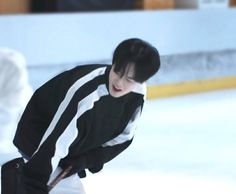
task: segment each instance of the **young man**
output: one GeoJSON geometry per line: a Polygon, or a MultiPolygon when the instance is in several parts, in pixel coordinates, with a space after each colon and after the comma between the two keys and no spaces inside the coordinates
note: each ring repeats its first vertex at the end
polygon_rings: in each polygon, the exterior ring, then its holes
{"type": "MultiPolygon", "coordinates": [[[[58,169],[65,169],[70,165],[72,168],[67,176],[62,182],[69,184],[69,179],[74,180],[86,176],[85,170],[87,169],[94,173],[100,171],[105,163],[113,159],[130,145],[133,139],[137,121],[141,113],[146,93],[145,82],[147,80],[157,72],[160,66],[160,59],[158,51],[150,44],[140,39],[135,38],[126,40],[120,43],[115,50],[113,55],[112,66],[106,65],[92,65],[78,66],[73,69],[64,72],[55,77],[36,90],[28,104],[18,125],[16,134],[14,139],[14,143],[21,153],[25,160],[25,164],[22,165],[21,174],[22,180],[20,184],[25,189],[25,193],[43,194],[48,193],[47,189],[47,185],[50,181],[58,169]]],[[[83,190],[77,193],[80,194],[85,192],[83,190]]]]}

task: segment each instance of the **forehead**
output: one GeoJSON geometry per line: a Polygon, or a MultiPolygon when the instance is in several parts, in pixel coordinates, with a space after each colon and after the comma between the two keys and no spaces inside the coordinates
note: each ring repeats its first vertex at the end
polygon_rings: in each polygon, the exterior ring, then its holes
{"type": "Polygon", "coordinates": [[[129,77],[134,77],[135,75],[135,69],[134,64],[128,64],[125,70],[125,75],[129,77]]]}
{"type": "Polygon", "coordinates": [[[124,77],[129,77],[127,78],[132,79],[136,81],[136,75],[135,64],[133,63],[129,63],[126,65],[122,65],[122,66],[114,64],[112,66],[113,72],[117,74],[121,77],[126,76],[124,77]]]}
{"type": "Polygon", "coordinates": [[[115,71],[123,74],[134,74],[135,72],[135,65],[133,63],[129,63],[129,64],[121,66],[116,66],[114,63],[114,67],[113,65],[115,71]]]}

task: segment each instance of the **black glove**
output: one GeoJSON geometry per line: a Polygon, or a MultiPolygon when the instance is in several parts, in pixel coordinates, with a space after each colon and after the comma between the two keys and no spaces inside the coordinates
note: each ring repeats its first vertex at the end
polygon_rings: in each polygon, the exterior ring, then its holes
{"type": "Polygon", "coordinates": [[[85,178],[86,176],[86,172],[87,171],[84,170],[80,171],[77,173],[80,178],[85,178]]]}
{"type": "Polygon", "coordinates": [[[100,165],[99,165],[89,168],[89,171],[92,173],[96,173],[102,170],[103,168],[103,164],[102,164],[100,165]]]}
{"type": "Polygon", "coordinates": [[[82,178],[86,176],[85,169],[89,169],[90,172],[95,173],[99,171],[103,168],[103,162],[104,164],[103,157],[104,159],[103,153],[103,149],[100,148],[100,147],[89,151],[83,154],[79,155],[75,157],[67,157],[61,160],[59,164],[59,165],[62,169],[66,169],[67,167],[72,166],[72,168],[70,172],[68,173],[66,177],[70,176],[73,174],[79,173],[77,174],[82,178]]]}
{"type": "Polygon", "coordinates": [[[67,168],[68,166],[72,166],[72,168],[69,173],[65,176],[65,178],[77,173],[80,178],[82,178],[86,177],[86,173],[85,169],[87,169],[88,168],[90,172],[95,173],[99,172],[103,167],[103,164],[90,164],[89,161],[89,155],[85,155],[85,154],[72,159],[71,157],[70,159],[68,158],[62,159],[59,164],[59,165],[63,170],[67,168]]]}
{"type": "MultiPolygon", "coordinates": [[[[101,171],[103,167],[103,163],[102,165],[98,165],[95,167],[89,168],[88,170],[92,173],[96,173],[100,171],[100,169],[101,171]]],[[[86,172],[87,171],[84,170],[80,171],[77,173],[80,178],[85,178],[86,176],[86,172]]]]}
{"type": "Polygon", "coordinates": [[[85,155],[80,155],[82,156],[79,156],[75,158],[65,158],[60,161],[59,165],[63,170],[70,166],[72,166],[71,170],[70,171],[65,177],[65,178],[77,173],[78,173],[78,175],[82,178],[86,176],[85,169],[87,166],[86,167],[87,162],[86,157],[85,155]]]}

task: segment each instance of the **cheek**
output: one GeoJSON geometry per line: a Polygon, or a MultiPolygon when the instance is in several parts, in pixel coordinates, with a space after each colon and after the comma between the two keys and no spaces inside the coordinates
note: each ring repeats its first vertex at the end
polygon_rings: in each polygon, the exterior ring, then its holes
{"type": "Polygon", "coordinates": [[[117,82],[118,78],[118,76],[116,74],[112,73],[110,78],[110,82],[113,83],[117,82]]]}
{"type": "Polygon", "coordinates": [[[131,83],[127,84],[126,85],[126,89],[125,87],[126,92],[130,92],[135,88],[135,84],[131,83]]]}

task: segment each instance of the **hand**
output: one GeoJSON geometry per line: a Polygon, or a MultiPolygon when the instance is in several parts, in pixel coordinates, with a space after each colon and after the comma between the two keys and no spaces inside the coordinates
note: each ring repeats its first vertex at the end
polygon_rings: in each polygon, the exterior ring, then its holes
{"type": "Polygon", "coordinates": [[[63,159],[60,161],[59,166],[64,170],[70,166],[72,167],[70,171],[69,171],[65,177],[65,178],[77,173],[81,173],[81,175],[83,178],[85,173],[85,177],[86,176],[85,172],[83,172],[86,167],[86,157],[81,155],[82,156],[79,156],[75,158],[67,158],[63,159]]]}

